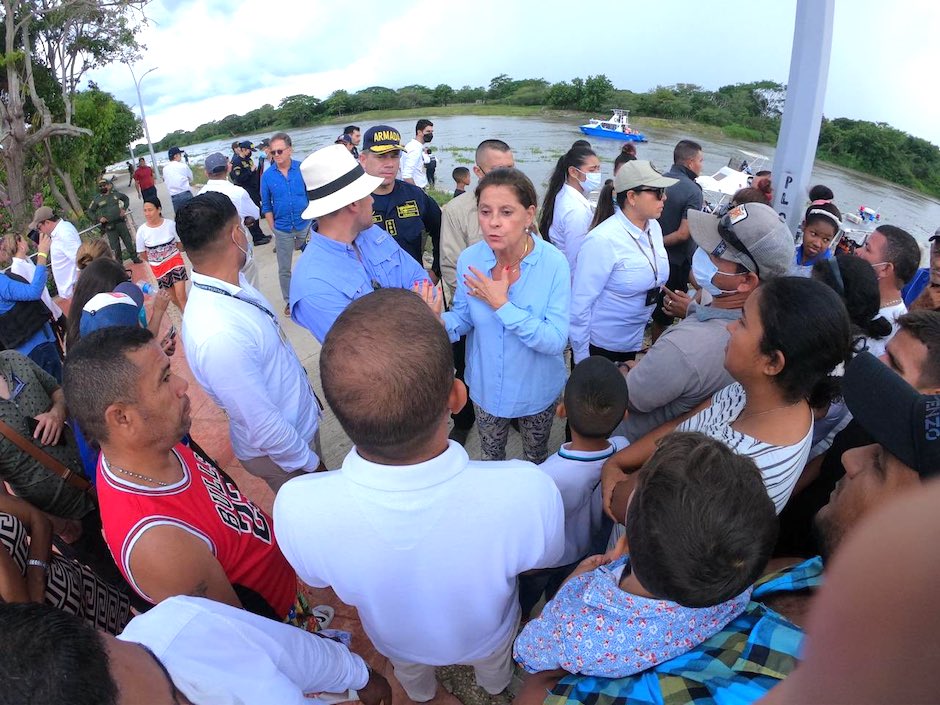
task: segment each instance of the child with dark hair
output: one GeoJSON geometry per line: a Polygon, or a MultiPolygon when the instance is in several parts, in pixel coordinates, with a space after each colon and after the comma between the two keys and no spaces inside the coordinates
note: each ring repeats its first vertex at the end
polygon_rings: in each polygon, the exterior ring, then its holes
{"type": "Polygon", "coordinates": [[[455,198],[464,193],[470,184],[470,170],[466,167],[456,167],[452,173],[452,177],[455,183],[455,188],[453,196],[455,198]]]}
{"type": "Polygon", "coordinates": [[[801,226],[802,234],[802,242],[795,248],[795,260],[789,275],[796,276],[809,277],[812,271],[812,267],[818,262],[828,260],[832,255],[831,244],[842,229],[842,215],[839,209],[829,201],[823,202],[816,200],[807,209],[801,226]]]}
{"type": "Polygon", "coordinates": [[[707,640],[744,611],[754,582],[764,570],[777,536],[776,514],[754,462],[702,434],[676,432],[667,436],[640,470],[626,517],[626,536],[612,552],[583,561],[538,618],[527,624],[515,642],[514,657],[529,673],[561,668],[571,673],[616,678],[628,676],[685,653],[707,640]]]}
{"type": "Polygon", "coordinates": [[[572,439],[539,466],[554,482],[560,492],[565,512],[565,551],[554,567],[520,577],[520,600],[525,618],[544,593],[549,600],[578,562],[591,553],[595,545],[606,546],[611,523],[604,521],[600,488],[601,467],[604,461],[629,443],[623,436],[609,437],[625,416],[628,397],[626,380],[615,364],[602,356],[591,356],[576,365],[566,385],[562,402],[557,406],[556,415],[568,419],[572,439]]]}

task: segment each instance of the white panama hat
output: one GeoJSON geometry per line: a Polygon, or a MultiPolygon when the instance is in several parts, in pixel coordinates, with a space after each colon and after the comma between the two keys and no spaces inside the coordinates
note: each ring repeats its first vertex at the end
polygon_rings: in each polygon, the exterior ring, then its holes
{"type": "Polygon", "coordinates": [[[305,219],[313,219],[336,211],[370,194],[383,182],[382,178],[367,174],[359,163],[343,145],[334,144],[315,151],[302,161],[300,168],[309,201],[308,205],[301,215],[305,219]]]}

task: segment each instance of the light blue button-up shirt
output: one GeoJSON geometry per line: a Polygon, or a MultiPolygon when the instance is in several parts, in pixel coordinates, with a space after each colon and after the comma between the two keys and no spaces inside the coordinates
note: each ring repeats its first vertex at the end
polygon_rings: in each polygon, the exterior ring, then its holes
{"type": "Polygon", "coordinates": [[[290,292],[291,318],[310,331],[321,344],[336,319],[351,302],[379,288],[397,288],[412,289],[415,284],[429,279],[425,270],[395,242],[394,238],[378,226],[373,225],[356,236],[355,246],[333,240],[312,230],[307,246],[298,260],[292,273],[290,292]]]}
{"type": "Polygon", "coordinates": [[[504,418],[517,418],[542,412],[556,401],[563,389],[567,375],[563,355],[569,330],[570,271],[565,255],[555,247],[538,237],[533,237],[533,251],[521,261],[520,277],[509,289],[509,301],[495,311],[487,303],[468,295],[463,278],[471,266],[488,275],[496,264],[496,256],[485,241],[472,245],[461,254],[457,263],[457,286],[451,311],[442,315],[451,341],[456,342],[462,335],[467,334],[466,377],[471,399],[488,413],[504,418]]]}

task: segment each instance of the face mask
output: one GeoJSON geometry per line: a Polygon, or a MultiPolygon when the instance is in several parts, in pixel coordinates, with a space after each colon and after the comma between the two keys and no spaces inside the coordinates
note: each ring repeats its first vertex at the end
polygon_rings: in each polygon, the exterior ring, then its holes
{"type": "Polygon", "coordinates": [[[246,244],[245,248],[240,245],[235,237],[233,231],[232,240],[238,250],[240,250],[245,256],[245,263],[241,269],[243,270],[250,264],[253,259],[253,248],[251,242],[246,238],[246,244]]]}
{"type": "Polygon", "coordinates": [[[706,290],[714,297],[726,294],[736,293],[736,291],[723,290],[719,288],[712,282],[712,278],[719,272],[718,268],[707,254],[702,249],[697,248],[692,259],[692,272],[698,285],[706,290]]]}
{"type": "Polygon", "coordinates": [[[584,172],[579,170],[586,177],[585,181],[581,182],[581,188],[586,194],[600,189],[603,182],[602,174],[599,172],[584,172]]]}
{"type": "Polygon", "coordinates": [[[423,135],[423,139],[424,143],[428,143],[432,142],[433,137],[433,133],[428,133],[430,134],[425,134],[423,135]]]}

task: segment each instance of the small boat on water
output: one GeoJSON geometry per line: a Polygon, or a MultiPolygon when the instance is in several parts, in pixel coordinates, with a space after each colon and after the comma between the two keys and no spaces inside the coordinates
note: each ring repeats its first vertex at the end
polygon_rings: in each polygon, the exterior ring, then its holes
{"type": "Polygon", "coordinates": [[[880,211],[866,206],[860,205],[857,214],[853,213],[848,213],[844,216],[849,221],[857,224],[862,223],[874,223],[880,221],[880,211]]]}
{"type": "Polygon", "coordinates": [[[629,126],[629,111],[622,109],[614,109],[612,117],[607,120],[592,119],[586,124],[580,126],[580,131],[586,135],[637,142],[647,142],[646,136],[629,126]]]}
{"type": "Polygon", "coordinates": [[[754,174],[764,169],[769,159],[765,156],[757,153],[739,149],[737,154],[730,158],[727,165],[722,167],[712,175],[700,175],[696,180],[706,194],[706,211],[714,212],[730,201],[731,197],[739,190],[751,186],[754,174]]]}

